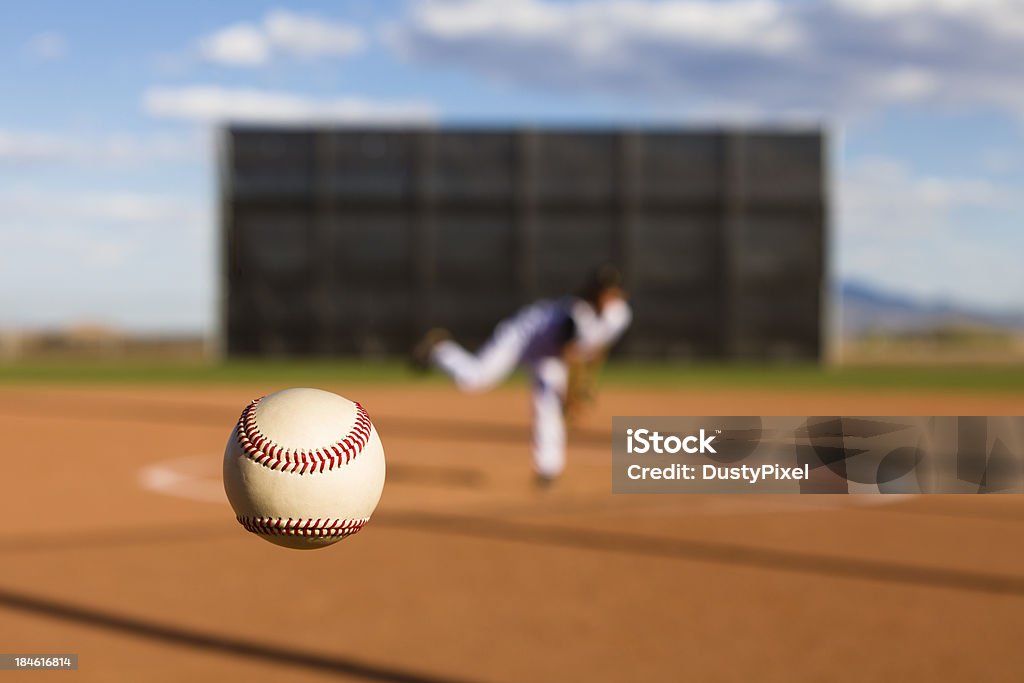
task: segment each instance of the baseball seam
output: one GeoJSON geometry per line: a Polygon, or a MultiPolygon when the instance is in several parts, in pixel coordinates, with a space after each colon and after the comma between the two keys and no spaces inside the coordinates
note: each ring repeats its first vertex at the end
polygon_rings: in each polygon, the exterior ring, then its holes
{"type": "Polygon", "coordinates": [[[331,538],[344,538],[359,532],[370,518],[342,519],[320,518],[284,518],[237,516],[238,522],[249,532],[265,535],[274,535],[331,538]]]}
{"type": "Polygon", "coordinates": [[[356,420],[350,432],[342,439],[332,444],[312,449],[296,449],[283,447],[265,436],[256,424],[255,413],[261,398],[252,401],[242,412],[237,425],[237,440],[247,458],[273,470],[302,474],[328,471],[350,462],[362,451],[370,437],[372,424],[368,415],[360,404],[355,402],[356,420]]]}

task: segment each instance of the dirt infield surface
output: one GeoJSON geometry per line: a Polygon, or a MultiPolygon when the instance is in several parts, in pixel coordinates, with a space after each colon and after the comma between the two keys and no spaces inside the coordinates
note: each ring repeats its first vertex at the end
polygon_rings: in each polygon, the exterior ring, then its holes
{"type": "Polygon", "coordinates": [[[0,652],[80,654],[79,672],[0,673],[0,680],[165,681],[199,680],[292,681],[773,681],[1024,680],[1024,552],[1017,536],[1024,524],[1024,499],[1017,497],[792,497],[614,496],[610,495],[609,416],[616,414],[1022,414],[1024,394],[995,395],[741,391],[608,390],[573,436],[567,477],[552,491],[535,491],[530,477],[527,402],[522,387],[466,397],[441,386],[324,387],[362,401],[378,426],[388,457],[388,481],[378,513],[363,532],[323,551],[286,551],[246,534],[234,520],[220,487],[220,458],[230,429],[247,400],[281,387],[0,387],[4,527],[0,533],[0,652]]]}

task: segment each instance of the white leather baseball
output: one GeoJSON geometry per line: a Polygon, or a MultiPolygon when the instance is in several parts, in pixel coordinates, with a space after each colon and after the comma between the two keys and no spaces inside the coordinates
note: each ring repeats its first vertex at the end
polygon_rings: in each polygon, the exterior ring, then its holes
{"type": "Polygon", "coordinates": [[[238,520],[246,529],[272,543],[293,548],[307,549],[325,547],[359,531],[371,516],[381,496],[385,478],[384,450],[374,426],[361,406],[338,395],[317,389],[298,388],[282,390],[252,402],[243,412],[228,441],[223,460],[224,489],[238,520]]]}

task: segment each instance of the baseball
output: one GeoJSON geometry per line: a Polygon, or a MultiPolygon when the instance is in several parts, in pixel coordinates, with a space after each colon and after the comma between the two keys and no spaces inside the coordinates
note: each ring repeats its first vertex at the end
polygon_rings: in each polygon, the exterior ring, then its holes
{"type": "Polygon", "coordinates": [[[269,542],[290,548],[311,549],[325,547],[359,531],[368,522],[382,494],[385,477],[384,449],[370,418],[361,405],[330,392],[307,388],[285,389],[251,402],[243,411],[227,443],[223,463],[224,490],[241,526],[269,542]]]}

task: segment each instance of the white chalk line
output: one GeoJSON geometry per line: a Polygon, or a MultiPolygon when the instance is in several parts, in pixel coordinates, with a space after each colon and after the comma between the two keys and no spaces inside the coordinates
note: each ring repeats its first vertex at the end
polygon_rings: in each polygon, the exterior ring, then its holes
{"type": "MultiPolygon", "coordinates": [[[[897,504],[917,496],[910,494],[871,494],[867,492],[857,495],[800,496],[780,495],[767,497],[739,495],[707,497],[696,495],[691,501],[694,507],[686,509],[686,515],[712,517],[746,515],[774,512],[791,513],[814,512],[897,504]]],[[[222,481],[220,455],[198,454],[160,461],[141,468],[138,475],[139,487],[157,494],[206,504],[222,504],[226,502],[222,481]]],[[[672,510],[666,509],[665,514],[679,515],[679,508],[673,506],[672,510]]],[[[653,503],[664,496],[651,496],[653,503]]]]}
{"type": "Polygon", "coordinates": [[[142,467],[138,475],[138,482],[142,488],[159,494],[206,503],[225,503],[226,498],[221,478],[221,458],[209,455],[194,455],[166,460],[142,467]]]}

